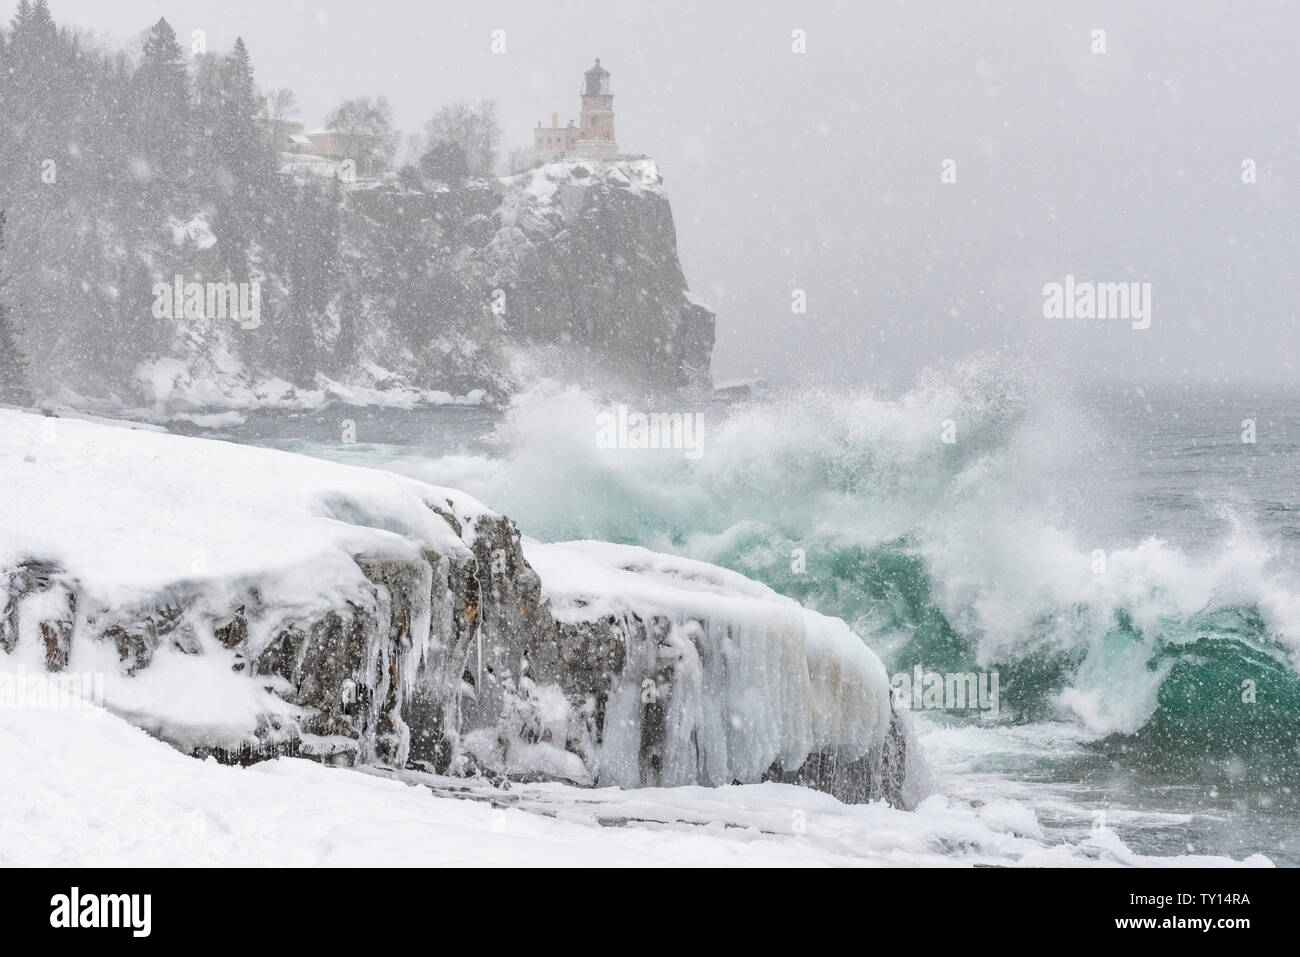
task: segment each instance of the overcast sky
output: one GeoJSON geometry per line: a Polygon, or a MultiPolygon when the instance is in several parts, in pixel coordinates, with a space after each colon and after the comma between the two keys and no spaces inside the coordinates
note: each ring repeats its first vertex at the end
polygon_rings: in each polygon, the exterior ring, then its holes
{"type": "Polygon", "coordinates": [[[1300,247],[1300,14],[1295,3],[1125,2],[739,2],[487,2],[454,4],[409,0],[111,0],[50,0],[55,18],[126,43],[161,14],[184,40],[198,27],[218,51],[245,36],[261,86],[294,88],[309,127],[345,96],[385,94],[405,132],[416,132],[436,106],[459,98],[496,99],[508,146],[526,145],[538,119],[576,117],[580,76],[598,55],[611,74],[620,147],[657,158],[674,207],[682,264],[693,289],[718,309],[716,376],[821,376],[836,380],[899,381],[921,366],[993,346],[1024,350],[1083,379],[1294,381],[1300,340],[1295,265],[1300,247]],[[1151,328],[1137,331],[1124,319],[1046,319],[1043,287],[1069,273],[1084,281],[1152,283],[1151,328]],[[807,290],[807,314],[791,314],[792,290],[807,290]],[[506,31],[506,54],[491,53],[492,30],[506,31]],[[955,160],[956,183],[940,182],[945,159],[955,160]],[[1256,162],[1257,183],[1241,182],[1245,159],[1256,162]],[[806,31],[806,53],[791,51],[795,29],[806,31]],[[1105,29],[1106,53],[1093,53],[1094,29],[1105,29]]]}

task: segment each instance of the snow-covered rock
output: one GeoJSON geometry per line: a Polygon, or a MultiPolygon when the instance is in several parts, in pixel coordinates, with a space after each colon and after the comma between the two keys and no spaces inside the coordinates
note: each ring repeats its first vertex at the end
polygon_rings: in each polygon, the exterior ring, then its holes
{"type": "Polygon", "coordinates": [[[841,621],[817,614],[741,575],[706,563],[655,553],[639,547],[587,541],[548,545],[526,542],[523,554],[540,575],[561,639],[533,653],[530,664],[558,677],[568,695],[593,694],[603,704],[603,732],[596,752],[603,782],[624,785],[750,782],[770,777],[805,782],[854,801],[883,796],[902,786],[905,756],[904,733],[892,713],[885,670],[879,658],[841,621]],[[609,661],[612,680],[602,687],[582,664],[609,661]],[[542,655],[559,657],[558,667],[542,655]]]}
{"type": "Polygon", "coordinates": [[[625,786],[746,783],[772,779],[815,786],[847,799],[910,804],[907,728],[892,708],[883,664],[843,623],[811,612],[740,575],[701,563],[607,543],[525,544],[511,521],[468,496],[386,472],[328,463],[287,453],[0,409],[0,669],[94,676],[108,710],[188,752],[241,763],[279,754],[311,756],[322,762],[625,786]]]}

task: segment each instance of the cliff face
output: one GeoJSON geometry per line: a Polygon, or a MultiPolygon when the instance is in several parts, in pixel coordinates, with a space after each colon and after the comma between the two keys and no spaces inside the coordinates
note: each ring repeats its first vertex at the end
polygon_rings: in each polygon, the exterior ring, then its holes
{"type": "Polygon", "coordinates": [[[646,389],[709,387],[709,362],[714,340],[714,314],[690,294],[678,259],[672,212],[656,166],[650,159],[620,163],[577,162],[548,165],[509,181],[509,190],[494,217],[499,227],[487,251],[494,287],[506,292],[509,331],[534,344],[561,344],[573,350],[589,370],[646,389]]]}
{"type": "Polygon", "coordinates": [[[237,221],[217,210],[180,206],[147,223],[119,223],[114,210],[80,211],[83,222],[66,224],[70,235],[88,231],[108,237],[79,270],[94,280],[74,283],[15,259],[8,266],[23,350],[33,356],[33,380],[49,395],[64,386],[75,395],[171,409],[316,406],[333,396],[380,403],[445,402],[456,396],[504,398],[530,377],[538,375],[656,394],[709,386],[714,314],[690,295],[678,260],[671,208],[652,160],[610,163],[554,164],[505,181],[437,182],[410,169],[392,181],[345,184],[317,175],[282,175],[273,214],[252,207],[237,221]],[[257,285],[257,316],[210,315],[186,306],[157,315],[156,284],[171,288],[179,276],[185,282],[257,285]],[[108,298],[91,308],[77,299],[103,290],[108,298]],[[35,316],[32,304],[48,305],[48,315],[35,316]]]}
{"type": "Polygon", "coordinates": [[[733,572],[628,546],[522,543],[514,523],[463,494],[390,475],[259,449],[59,420],[57,443],[41,444],[43,417],[0,411],[0,424],[16,441],[0,454],[0,481],[28,506],[0,517],[0,669],[99,676],[107,708],[189,753],[242,763],[280,755],[307,756],[329,763],[622,786],[742,783],[776,779],[815,786],[847,800],[909,804],[907,732],[892,703],[883,664],[842,622],[818,615],[733,572]],[[73,461],[103,478],[94,501],[84,503],[73,461]],[[142,476],[135,465],[143,459],[155,464],[142,476]]]}

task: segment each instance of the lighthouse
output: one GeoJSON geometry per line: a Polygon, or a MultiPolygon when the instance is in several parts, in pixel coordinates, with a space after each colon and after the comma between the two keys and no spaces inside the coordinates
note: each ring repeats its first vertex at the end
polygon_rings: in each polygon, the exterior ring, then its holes
{"type": "Polygon", "coordinates": [[[571,119],[566,126],[560,127],[558,114],[553,113],[550,127],[545,127],[539,122],[534,132],[534,157],[536,162],[543,163],[574,158],[611,159],[619,156],[619,147],[615,138],[613,96],[610,86],[610,74],[596,58],[594,67],[585,72],[581,89],[579,120],[577,124],[571,119]]]}
{"type": "Polygon", "coordinates": [[[614,134],[614,120],[613,95],[610,91],[610,73],[601,67],[600,60],[596,58],[594,66],[584,74],[584,84],[581,92],[580,137],[578,148],[580,155],[596,157],[604,155],[617,155],[618,149],[614,134]]]}

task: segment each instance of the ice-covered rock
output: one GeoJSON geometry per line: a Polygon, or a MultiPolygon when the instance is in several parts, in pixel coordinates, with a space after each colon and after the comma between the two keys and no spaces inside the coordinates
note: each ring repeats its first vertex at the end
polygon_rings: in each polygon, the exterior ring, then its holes
{"type": "Polygon", "coordinates": [[[265,449],[0,410],[0,669],[99,675],[107,708],[188,752],[240,763],[281,754],[309,756],[325,762],[622,786],[746,783],[772,779],[809,784],[851,801],[878,798],[908,804],[908,744],[903,718],[892,711],[884,666],[841,621],[818,615],[740,575],[702,563],[605,543],[526,544],[511,521],[464,494],[398,476],[265,449]]]}
{"type": "Polygon", "coordinates": [[[547,545],[529,542],[523,553],[540,575],[559,637],[534,649],[528,662],[533,672],[558,682],[567,694],[597,716],[597,733],[587,746],[603,783],[626,785],[726,784],[773,778],[805,782],[853,801],[897,795],[903,781],[906,749],[903,729],[893,716],[884,665],[842,621],[817,614],[739,574],[704,563],[651,552],[639,547],[588,541],[547,545]]]}

